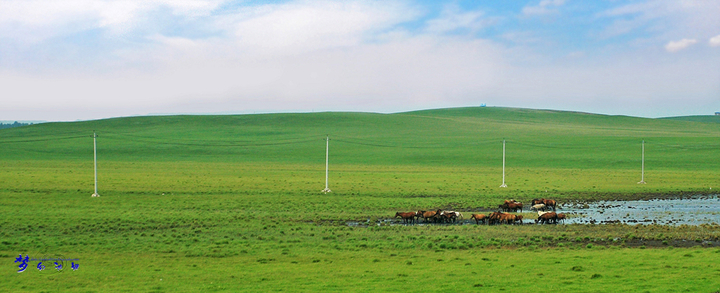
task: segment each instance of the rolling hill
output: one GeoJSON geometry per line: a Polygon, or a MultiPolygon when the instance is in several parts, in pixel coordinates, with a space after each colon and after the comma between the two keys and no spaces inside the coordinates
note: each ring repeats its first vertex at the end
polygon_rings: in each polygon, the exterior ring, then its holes
{"type": "Polygon", "coordinates": [[[720,128],[715,124],[680,121],[669,119],[651,119],[570,112],[524,109],[483,107],[429,110],[392,114],[358,113],[321,113],[209,116],[162,116],[132,117],[68,123],[47,123],[0,131],[0,145],[4,146],[0,160],[86,160],[92,152],[92,131],[99,133],[98,150],[103,160],[122,161],[183,161],[260,162],[312,164],[324,163],[324,137],[329,134],[332,161],[336,164],[491,167],[500,165],[503,138],[507,141],[507,155],[510,166],[522,167],[635,169],[639,165],[641,142],[645,140],[648,165],[659,169],[714,170],[719,166],[720,128]]]}

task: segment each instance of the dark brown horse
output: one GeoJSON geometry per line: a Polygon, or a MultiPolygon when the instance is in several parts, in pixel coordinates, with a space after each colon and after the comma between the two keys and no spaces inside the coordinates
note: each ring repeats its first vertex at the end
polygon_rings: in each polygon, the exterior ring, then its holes
{"type": "Polygon", "coordinates": [[[453,212],[451,213],[445,212],[441,214],[441,218],[447,223],[455,223],[457,220],[457,214],[453,212]]]}
{"type": "Polygon", "coordinates": [[[539,216],[537,220],[535,221],[536,223],[545,224],[557,224],[557,220],[558,218],[556,213],[554,212],[548,212],[540,215],[539,216]]]}
{"type": "Polygon", "coordinates": [[[415,212],[396,212],[395,217],[395,218],[400,217],[402,218],[404,223],[406,224],[415,222],[415,218],[416,214],[415,212]]]}
{"type": "Polygon", "coordinates": [[[543,199],[543,202],[541,202],[547,206],[545,207],[551,207],[553,210],[554,212],[556,209],[556,204],[557,204],[555,200],[547,199],[543,199]]]}
{"type": "Polygon", "coordinates": [[[508,204],[508,209],[509,211],[518,212],[518,209],[521,213],[522,212],[523,206],[523,204],[519,202],[516,202],[508,204]]]}

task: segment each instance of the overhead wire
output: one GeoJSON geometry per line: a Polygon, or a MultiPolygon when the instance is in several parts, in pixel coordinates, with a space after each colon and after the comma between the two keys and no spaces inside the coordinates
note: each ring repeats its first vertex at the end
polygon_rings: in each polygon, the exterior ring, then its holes
{"type": "MultiPolygon", "coordinates": [[[[211,140],[173,139],[137,135],[128,133],[101,132],[99,136],[110,139],[154,144],[188,146],[207,147],[253,147],[287,145],[304,144],[319,140],[319,136],[314,137],[302,136],[292,138],[260,141],[246,140],[211,140]]],[[[331,141],[349,144],[373,147],[415,149],[433,149],[448,148],[448,143],[438,143],[432,144],[403,141],[396,143],[365,138],[333,134],[329,136],[331,141]]],[[[620,145],[630,145],[637,144],[637,141],[629,139],[620,139],[613,141],[583,145],[560,143],[543,143],[511,139],[505,139],[506,144],[549,149],[611,149],[616,148],[620,145]]],[[[680,144],[674,144],[659,142],[651,139],[644,142],[650,146],[673,149],[694,149],[703,150],[720,149],[720,143],[680,144]]],[[[92,138],[92,135],[74,135],[59,137],[53,136],[22,139],[9,139],[0,137],[0,144],[25,143],[68,140],[86,138],[92,138]]],[[[475,146],[501,143],[504,139],[496,138],[491,139],[464,141],[463,146],[475,146]]],[[[68,134],[77,132],[65,132],[68,134]]]]}
{"type": "Polygon", "coordinates": [[[92,138],[92,136],[88,135],[83,135],[81,136],[62,137],[44,138],[31,139],[17,140],[4,140],[0,139],[0,144],[20,143],[37,142],[57,141],[62,140],[66,140],[82,138],[92,138]]]}

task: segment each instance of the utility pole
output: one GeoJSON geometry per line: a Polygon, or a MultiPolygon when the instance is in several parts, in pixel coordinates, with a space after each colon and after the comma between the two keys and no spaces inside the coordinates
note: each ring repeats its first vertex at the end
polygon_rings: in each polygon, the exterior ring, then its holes
{"type": "Polygon", "coordinates": [[[329,149],[329,136],[330,135],[326,136],[326,160],[325,185],[325,189],[321,191],[324,193],[332,192],[331,191],[328,186],[328,177],[329,149]]]}
{"type": "Polygon", "coordinates": [[[642,161],[641,168],[641,181],[637,183],[639,184],[646,184],[646,182],[644,180],[644,139],[642,142],[642,156],[641,163],[642,161]]]}
{"type": "Polygon", "coordinates": [[[94,160],[94,182],[95,190],[91,197],[99,197],[98,190],[97,168],[97,160],[96,141],[97,135],[93,129],[93,140],[94,160]]]}
{"type": "Polygon", "coordinates": [[[503,174],[503,178],[502,185],[499,187],[503,188],[506,188],[507,186],[505,183],[505,145],[506,143],[504,138],[503,140],[503,168],[502,170],[503,174]]]}

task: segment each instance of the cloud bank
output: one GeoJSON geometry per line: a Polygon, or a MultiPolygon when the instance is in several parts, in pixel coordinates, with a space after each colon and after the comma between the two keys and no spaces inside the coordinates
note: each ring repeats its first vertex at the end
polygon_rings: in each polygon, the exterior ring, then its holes
{"type": "Polygon", "coordinates": [[[396,112],[427,108],[487,105],[559,109],[653,117],[701,113],[720,106],[720,71],[716,65],[720,59],[716,20],[708,13],[716,4],[704,1],[659,1],[623,3],[608,7],[583,8],[584,3],[546,0],[518,7],[468,7],[446,2],[435,8],[411,1],[290,1],[246,4],[233,1],[117,1],[81,0],[52,2],[32,1],[0,1],[0,86],[3,90],[1,120],[72,120],[148,114],[337,111],[396,112]],[[564,24],[580,19],[566,11],[588,11],[573,31],[564,24]],[[558,24],[531,17],[552,14],[558,24]],[[701,45],[697,39],[709,39],[709,45],[701,45]]]}

